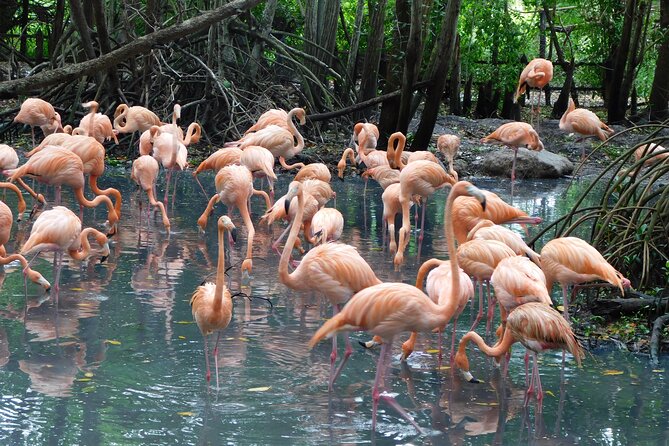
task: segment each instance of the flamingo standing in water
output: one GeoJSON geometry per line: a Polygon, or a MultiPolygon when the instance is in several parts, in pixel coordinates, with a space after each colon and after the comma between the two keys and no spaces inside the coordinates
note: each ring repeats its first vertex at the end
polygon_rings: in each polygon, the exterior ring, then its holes
{"type": "Polygon", "coordinates": [[[242,150],[236,147],[224,147],[214,152],[201,162],[193,173],[193,177],[200,186],[206,197],[207,194],[198,177],[201,172],[208,170],[212,170],[217,173],[219,170],[228,165],[234,164],[241,165],[241,160],[242,150]]]}
{"type": "Polygon", "coordinates": [[[422,204],[421,223],[421,232],[418,239],[422,241],[424,234],[424,229],[425,209],[427,202],[427,198],[437,190],[444,187],[449,184],[455,184],[454,178],[447,173],[439,164],[429,161],[423,160],[419,160],[410,163],[403,169],[400,175],[400,203],[402,207],[402,226],[399,233],[399,239],[398,248],[394,258],[394,263],[397,267],[403,263],[403,254],[409,242],[411,230],[409,207],[412,197],[416,195],[424,199],[422,204]]]}
{"type": "Polygon", "coordinates": [[[372,123],[358,123],[354,125],[353,141],[357,144],[356,146],[358,153],[362,150],[365,154],[370,151],[376,149],[379,136],[379,131],[376,125],[372,123]]]}
{"type": "MultiPolygon", "coordinates": [[[[167,172],[165,190],[163,201],[166,206],[169,193],[169,187],[173,171],[182,171],[186,169],[188,165],[187,159],[188,153],[185,144],[178,139],[178,137],[171,133],[162,131],[158,126],[152,126],[150,130],[151,140],[153,147],[153,156],[164,168],[167,172]]],[[[176,194],[176,183],[174,192],[176,194]]]]}
{"type": "MultiPolygon", "coordinates": [[[[624,288],[630,288],[630,281],[608,263],[596,249],[583,240],[576,237],[560,237],[550,241],[541,249],[541,267],[546,277],[546,284],[549,291],[551,290],[554,282],[558,282],[562,285],[563,299],[563,311],[565,319],[569,319],[567,288],[570,285],[575,285],[599,279],[604,280],[617,287],[624,296],[624,288]]],[[[572,299],[577,291],[576,285],[572,293],[572,299]]]]}
{"type": "Polygon", "coordinates": [[[82,107],[87,108],[91,111],[81,119],[79,126],[72,131],[72,135],[81,135],[93,137],[100,143],[113,139],[116,144],[118,144],[118,140],[116,135],[113,130],[111,121],[108,116],[98,113],[99,105],[95,100],[82,104],[82,107]]]}
{"type": "Polygon", "coordinates": [[[34,127],[39,126],[42,130],[45,136],[52,133],[63,131],[60,115],[55,110],[53,106],[48,102],[38,98],[27,98],[21,105],[19,113],[12,121],[25,124],[31,126],[33,148],[35,145],[35,138],[34,127]]]}
{"type": "Polygon", "coordinates": [[[215,204],[220,201],[227,205],[229,215],[233,207],[237,207],[244,221],[247,231],[247,250],[246,257],[242,264],[242,271],[250,274],[252,271],[252,250],[255,231],[250,215],[248,205],[251,195],[262,195],[265,199],[267,207],[270,208],[269,197],[264,191],[258,191],[253,188],[253,176],[247,167],[236,165],[230,165],[221,169],[216,176],[215,181],[217,193],[211,197],[206,208],[198,220],[199,227],[204,231],[207,225],[208,216],[212,211],[215,204]]]}
{"type": "Polygon", "coordinates": [[[393,161],[389,164],[398,169],[402,170],[410,163],[420,160],[430,161],[438,164],[439,162],[435,155],[428,151],[416,151],[408,153],[408,157],[406,158],[406,162],[403,160],[404,150],[406,143],[406,136],[400,132],[395,132],[389,137],[387,158],[390,159],[392,157],[393,161]]]}
{"type": "Polygon", "coordinates": [[[303,109],[293,109],[287,114],[286,128],[276,125],[271,125],[255,132],[248,134],[235,143],[242,150],[249,146],[260,146],[269,150],[275,157],[279,158],[280,164],[287,170],[304,167],[304,163],[298,163],[291,165],[286,164],[286,159],[292,158],[304,148],[304,139],[297,129],[292,120],[293,116],[297,116],[303,126],[306,122],[305,117],[305,113],[303,109]],[[297,138],[297,144],[294,143],[297,138]]]}
{"type": "MultiPolygon", "coordinates": [[[[559,128],[569,133],[577,133],[582,136],[581,140],[591,136],[596,137],[602,141],[604,141],[615,132],[599,119],[596,114],[586,109],[576,108],[573,99],[569,98],[569,102],[568,107],[561,118],[559,124],[559,128]]],[[[582,158],[585,158],[585,145],[582,148],[582,158]]]]}
{"type": "Polygon", "coordinates": [[[339,240],[343,231],[344,219],[340,211],[334,208],[325,208],[325,207],[318,210],[312,218],[311,225],[311,229],[316,238],[316,244],[339,240]]]}
{"type": "Polygon", "coordinates": [[[301,108],[292,108],[289,113],[282,109],[271,109],[263,113],[258,119],[255,124],[245,131],[244,135],[261,130],[271,125],[275,125],[283,127],[287,130],[291,130],[287,124],[291,112],[293,116],[297,116],[300,121],[303,121],[304,110],[301,108]]]}
{"type": "MultiPolygon", "coordinates": [[[[337,315],[340,310],[340,306],[346,302],[357,292],[371,286],[381,283],[370,266],[359,254],[355,248],[349,245],[340,243],[328,243],[317,246],[310,250],[303,258],[297,267],[292,273],[288,272],[289,257],[297,237],[303,217],[305,204],[304,184],[295,181],[290,184],[285,203],[288,208],[293,198],[297,198],[297,212],[290,227],[290,231],[279,262],[279,281],[293,290],[302,291],[314,291],[323,293],[333,306],[333,315],[337,315]]],[[[346,349],[342,361],[335,371],[334,365],[337,357],[337,344],[335,335],[332,344],[330,375],[329,386],[330,390],[352,352],[352,348],[346,335],[346,349]]]]}
{"type": "Polygon", "coordinates": [[[338,178],[343,179],[345,170],[347,166],[347,158],[350,159],[351,166],[355,166],[357,164],[355,158],[355,151],[351,147],[346,148],[342,154],[341,158],[337,165],[338,174],[338,178]]]}
{"type": "MultiPolygon", "coordinates": [[[[154,189],[159,169],[158,163],[151,155],[143,155],[133,161],[132,165],[131,178],[134,181],[146,192],[149,203],[147,207],[147,214],[150,214],[150,206],[155,206],[160,209],[164,226],[167,232],[169,233],[171,225],[167,215],[165,207],[163,203],[155,200],[154,189]]],[[[140,202],[140,212],[141,210],[141,200],[140,202]]]]}
{"type": "Polygon", "coordinates": [[[449,173],[458,181],[458,175],[453,166],[454,159],[457,154],[460,144],[460,139],[458,136],[449,134],[439,135],[437,142],[437,148],[445,157],[448,163],[449,169],[449,173]]]}
{"type": "MultiPolygon", "coordinates": [[[[533,352],[534,364],[530,386],[527,391],[528,397],[537,387],[537,400],[542,402],[543,396],[536,354],[551,349],[564,349],[569,350],[576,360],[579,367],[584,353],[569,324],[558,312],[549,306],[538,302],[531,302],[520,305],[509,313],[506,323],[506,328],[501,340],[493,347],[488,346],[480,335],[475,332],[471,331],[464,335],[460,342],[454,363],[461,371],[466,380],[473,383],[478,383],[471,373],[466,352],[466,347],[469,342],[474,342],[484,354],[490,357],[500,357],[508,352],[514,343],[519,342],[529,350],[533,352]]],[[[527,405],[528,398],[524,401],[527,405]]]]}
{"type": "MultiPolygon", "coordinates": [[[[41,286],[48,291],[50,288],[50,283],[38,272],[31,269],[25,257],[19,254],[13,254],[7,255],[5,245],[9,241],[13,222],[13,215],[11,209],[2,201],[0,201],[0,267],[14,261],[19,261],[23,267],[24,277],[41,286]]],[[[9,189],[16,193],[18,201],[18,216],[17,221],[21,221],[21,214],[26,210],[26,205],[19,189],[14,184],[8,183],[0,183],[0,188],[9,189]]]]}
{"type": "Polygon", "coordinates": [[[58,298],[59,280],[62,264],[63,253],[67,250],[69,257],[78,260],[86,259],[90,253],[90,245],[88,241],[89,234],[94,236],[102,251],[101,263],[105,260],[110,253],[107,236],[93,228],[82,229],[81,221],[72,211],[62,206],[57,206],[52,209],[45,211],[39,215],[33,225],[29,238],[21,248],[21,254],[25,256],[33,252],[55,251],[54,262],[56,270],[54,281],[54,285],[56,292],[56,302],[58,298]]]}
{"type": "Polygon", "coordinates": [[[260,146],[247,146],[242,152],[240,160],[241,164],[247,167],[252,173],[254,177],[267,179],[269,185],[270,197],[270,201],[273,202],[274,198],[274,181],[276,181],[277,177],[273,170],[274,162],[274,155],[268,150],[260,146]]]}
{"type": "MultiPolygon", "coordinates": [[[[60,186],[64,184],[69,186],[73,189],[74,195],[79,204],[91,208],[103,203],[108,207],[108,219],[110,226],[110,234],[114,234],[116,230],[116,224],[119,218],[109,197],[102,195],[98,195],[92,200],[88,200],[84,195],[83,191],[85,183],[84,176],[84,166],[81,158],[67,148],[56,146],[47,146],[45,149],[35,154],[24,164],[15,169],[7,170],[3,173],[10,175],[10,181],[16,181],[26,175],[35,177],[40,182],[56,186],[56,201],[60,203],[60,186]]],[[[23,183],[23,188],[28,187],[23,183]]]]}
{"type": "Polygon", "coordinates": [[[218,366],[218,346],[221,332],[229,325],[232,315],[232,297],[225,284],[225,250],[224,246],[225,238],[225,231],[234,231],[235,227],[228,216],[221,216],[218,220],[218,255],[216,279],[215,283],[207,282],[196,289],[190,300],[192,314],[203,336],[204,342],[204,351],[206,366],[206,382],[210,381],[210,370],[207,343],[207,336],[217,330],[217,337],[213,353],[215,366],[217,388],[219,387],[218,366]]]}
{"type": "MultiPolygon", "coordinates": [[[[388,395],[381,395],[385,371],[389,363],[394,336],[405,331],[428,331],[444,325],[450,320],[452,313],[448,306],[441,306],[435,303],[418,288],[404,283],[384,283],[368,287],[355,294],[338,314],[326,322],[313,336],[309,342],[309,347],[313,348],[318,342],[341,331],[360,330],[368,331],[380,337],[383,343],[377,364],[377,371],[372,394],[373,401],[372,430],[376,425],[376,414],[379,400],[383,398],[404,416],[417,430],[422,431],[415,421],[388,395]]],[[[453,186],[447,202],[445,214],[445,228],[452,273],[452,286],[451,291],[453,301],[457,301],[457,293],[460,287],[460,276],[456,259],[454,239],[452,235],[451,210],[454,199],[464,194],[475,196],[485,207],[485,197],[482,192],[467,182],[459,182],[453,186]]]]}
{"type": "Polygon", "coordinates": [[[537,151],[543,150],[544,146],[534,128],[529,124],[521,122],[511,122],[502,125],[492,133],[481,139],[482,143],[495,142],[499,142],[511,148],[514,152],[511,175],[512,185],[512,192],[516,176],[515,172],[517,155],[519,147],[526,146],[530,149],[537,151]]]}
{"type": "Polygon", "coordinates": [[[136,131],[143,132],[150,129],[152,125],[159,126],[162,124],[159,118],[150,110],[144,107],[138,106],[134,106],[130,107],[126,104],[120,104],[117,108],[114,115],[114,129],[120,133],[132,133],[136,131]]]}
{"type": "MultiPolygon", "coordinates": [[[[551,61],[541,58],[535,58],[528,63],[521,73],[517,89],[514,98],[514,103],[516,103],[520,96],[524,94],[527,88],[537,88],[539,91],[537,99],[537,114],[539,110],[541,91],[553,78],[553,65],[551,61]]],[[[532,104],[532,109],[531,116],[534,116],[534,105],[532,102],[530,96],[530,101],[532,104]]]]}
{"type": "Polygon", "coordinates": [[[308,179],[317,179],[327,183],[331,182],[331,174],[328,168],[325,164],[321,163],[311,163],[300,169],[298,173],[294,176],[294,181],[298,181],[302,182],[308,179]]]}
{"type": "Polygon", "coordinates": [[[467,241],[474,240],[496,240],[501,242],[509,247],[519,256],[525,255],[536,264],[540,266],[540,256],[526,244],[519,234],[505,227],[496,224],[490,220],[486,219],[482,219],[473,227],[467,236],[467,241]]]}

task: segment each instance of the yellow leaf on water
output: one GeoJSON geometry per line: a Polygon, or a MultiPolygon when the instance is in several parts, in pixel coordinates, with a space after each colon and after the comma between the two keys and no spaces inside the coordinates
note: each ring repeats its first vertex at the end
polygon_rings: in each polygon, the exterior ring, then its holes
{"type": "Polygon", "coordinates": [[[227,341],[231,341],[235,339],[234,337],[229,337],[224,339],[227,341]]]}
{"type": "Polygon", "coordinates": [[[239,337],[238,339],[241,341],[245,342],[249,342],[249,339],[244,337],[239,337]]]}
{"type": "Polygon", "coordinates": [[[195,321],[182,320],[180,321],[175,322],[178,324],[193,324],[194,322],[195,321]]]}
{"type": "Polygon", "coordinates": [[[82,389],[82,392],[87,393],[89,393],[95,390],[95,386],[89,386],[82,389]]]}
{"type": "Polygon", "coordinates": [[[499,404],[500,403],[494,402],[488,402],[490,403],[484,402],[477,402],[474,404],[482,406],[498,406],[499,404]]]}
{"type": "Polygon", "coordinates": [[[104,341],[106,344],[115,345],[121,345],[121,342],[117,340],[112,340],[108,339],[104,341]]]}
{"type": "Polygon", "coordinates": [[[450,366],[446,366],[442,365],[437,368],[439,370],[448,370],[452,368],[450,366]]]}
{"type": "Polygon", "coordinates": [[[91,378],[80,378],[75,381],[82,382],[86,382],[91,381],[91,378]]]}
{"type": "Polygon", "coordinates": [[[189,417],[194,415],[194,413],[192,412],[184,411],[182,412],[177,412],[177,416],[178,415],[186,417],[189,417]]]}
{"type": "Polygon", "coordinates": [[[629,377],[632,379],[638,379],[638,375],[634,374],[630,374],[629,377]]]}
{"type": "Polygon", "coordinates": [[[84,289],[82,288],[77,287],[73,288],[70,288],[71,291],[84,291],[84,289]]]}
{"type": "Polygon", "coordinates": [[[184,336],[178,336],[178,339],[184,340],[187,338],[184,336]]]}
{"type": "Polygon", "coordinates": [[[604,370],[602,373],[602,375],[607,376],[617,375],[621,375],[625,373],[624,372],[619,370],[604,370]]]}
{"type": "Polygon", "coordinates": [[[436,354],[440,351],[437,349],[429,349],[425,351],[427,352],[426,353],[432,354],[436,354]]]}
{"type": "Polygon", "coordinates": [[[554,393],[552,391],[548,390],[543,392],[545,393],[543,394],[548,395],[552,396],[550,397],[555,397],[554,393]]]}
{"type": "Polygon", "coordinates": [[[95,375],[91,372],[87,372],[83,375],[86,377],[90,378],[94,376],[95,375]]]}
{"type": "Polygon", "coordinates": [[[562,305],[558,305],[556,308],[557,310],[561,312],[564,311],[564,307],[562,305]]]}
{"type": "Polygon", "coordinates": [[[655,373],[662,373],[666,370],[662,369],[653,369],[652,372],[655,373]]]}
{"type": "Polygon", "coordinates": [[[271,389],[271,386],[267,386],[263,387],[258,387],[247,389],[247,391],[252,392],[264,392],[271,389]]]}

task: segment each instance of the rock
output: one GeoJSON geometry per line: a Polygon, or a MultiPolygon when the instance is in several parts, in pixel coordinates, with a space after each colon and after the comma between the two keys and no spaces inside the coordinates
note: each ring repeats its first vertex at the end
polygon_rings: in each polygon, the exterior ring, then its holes
{"type": "MultiPolygon", "coordinates": [[[[572,173],[574,166],[566,157],[544,150],[538,152],[529,150],[521,147],[518,151],[518,155],[516,163],[516,178],[557,178],[572,173]]],[[[482,167],[485,173],[494,176],[506,176],[510,177],[514,153],[511,149],[505,148],[501,148],[486,155],[483,160],[482,167]]]]}

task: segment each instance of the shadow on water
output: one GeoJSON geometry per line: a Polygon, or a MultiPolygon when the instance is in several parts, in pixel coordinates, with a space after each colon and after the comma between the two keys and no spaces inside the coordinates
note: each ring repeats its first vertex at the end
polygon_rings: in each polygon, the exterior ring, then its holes
{"type": "MultiPolygon", "coordinates": [[[[108,261],[101,265],[96,257],[84,262],[68,260],[62,274],[59,306],[30,284],[26,300],[18,267],[10,264],[0,275],[0,444],[31,444],[297,444],[637,444],[666,442],[669,399],[665,393],[666,363],[653,370],[646,359],[620,351],[589,354],[580,370],[570,360],[562,371],[560,352],[543,355],[540,366],[546,392],[541,413],[533,401],[524,409],[525,383],[522,347],[514,350],[506,378],[487,358],[469,348],[470,362],[483,384],[467,384],[448,364],[448,353],[440,369],[435,356],[436,335],[422,335],[407,364],[399,363],[399,341],[387,377],[387,388],[430,435],[419,438],[413,428],[382,402],[376,433],[371,433],[371,389],[378,352],[361,350],[356,341],[370,338],[365,332],[351,335],[356,349],[331,394],[327,390],[330,344],[323,343],[310,352],[305,343],[331,313],[330,306],[314,293],[296,293],[277,282],[278,256],[269,245],[283,228],[257,227],[252,280],[243,281],[239,266],[245,255],[245,231],[237,212],[231,217],[240,229],[238,242],[228,250],[229,287],[253,297],[270,298],[274,307],[260,299],[235,298],[233,321],[223,334],[219,356],[221,389],[205,386],[202,336],[193,322],[188,302],[193,291],[204,280],[213,280],[217,261],[214,217],[202,236],[194,222],[207,204],[199,188],[187,173],[178,178],[175,206],[170,213],[173,227],[168,237],[157,216],[149,224],[137,204],[139,196],[122,169],[111,169],[104,184],[118,188],[124,192],[123,218],[108,261]]],[[[394,270],[382,224],[381,189],[371,181],[363,197],[363,182],[349,177],[345,182],[334,182],[338,207],[345,219],[344,242],[355,245],[382,280],[413,283],[420,262],[432,257],[446,258],[442,216],[447,191],[440,191],[428,201],[425,237],[419,249],[414,232],[401,271],[394,270]]],[[[522,181],[518,181],[513,204],[548,221],[566,213],[584,185],[577,183],[568,189],[565,181],[522,181]]],[[[473,179],[474,183],[509,199],[509,180],[473,179]]],[[[34,265],[50,280],[52,256],[41,256],[34,265]]],[[[85,224],[100,226],[104,211],[85,210],[85,224]]],[[[289,179],[283,175],[276,184],[277,196],[286,190],[289,179]]],[[[260,202],[253,200],[253,222],[264,212],[260,202]]],[[[213,174],[201,175],[203,184],[213,193],[213,174]]],[[[457,334],[461,337],[471,318],[467,309],[457,334]]],[[[29,228],[22,223],[17,230],[26,238],[29,228]]],[[[216,206],[214,216],[222,215],[223,205],[216,206]]]]}

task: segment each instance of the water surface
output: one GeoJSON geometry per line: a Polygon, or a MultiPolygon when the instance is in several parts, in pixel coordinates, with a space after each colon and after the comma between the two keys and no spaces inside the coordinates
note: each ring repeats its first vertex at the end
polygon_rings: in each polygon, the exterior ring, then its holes
{"type": "MultiPolygon", "coordinates": [[[[167,237],[157,216],[148,227],[146,213],[139,211],[139,196],[124,169],[111,170],[99,183],[120,188],[124,192],[123,215],[108,261],[100,265],[97,255],[84,262],[68,261],[62,273],[58,306],[31,283],[25,299],[21,274],[9,266],[0,277],[0,365],[0,444],[108,444],[129,445],[160,444],[423,444],[667,444],[669,401],[665,392],[666,362],[652,368],[647,358],[617,351],[591,351],[580,370],[570,359],[563,370],[561,353],[547,354],[540,360],[545,397],[541,414],[533,400],[526,409],[523,404],[525,386],[523,349],[515,347],[506,378],[481,354],[469,348],[472,370],[485,383],[469,384],[447,367],[437,368],[436,336],[423,336],[407,365],[399,362],[399,342],[396,338],[394,359],[387,378],[387,388],[431,436],[422,437],[391,409],[381,403],[377,433],[371,432],[371,390],[378,352],[362,350],[355,341],[369,339],[365,333],[352,334],[356,349],[331,395],[327,388],[331,344],[325,341],[310,352],[305,344],[332,310],[317,294],[292,292],[277,281],[278,256],[269,247],[282,228],[257,228],[252,278],[243,281],[239,266],[245,252],[245,230],[241,230],[238,244],[228,249],[230,289],[270,300],[235,298],[233,321],[223,334],[219,354],[221,388],[205,385],[202,336],[193,322],[188,302],[193,291],[203,280],[214,280],[217,253],[214,217],[202,236],[195,223],[207,200],[188,174],[179,175],[176,203],[169,211],[174,231],[167,237]]],[[[338,208],[345,216],[344,242],[356,246],[382,280],[413,283],[419,263],[434,256],[444,258],[443,211],[447,191],[440,191],[428,201],[427,232],[419,251],[413,236],[402,271],[394,271],[382,231],[381,189],[371,182],[365,196],[361,180],[334,181],[338,208]]],[[[585,184],[575,184],[568,190],[566,181],[519,181],[513,204],[548,221],[564,214],[585,184]]],[[[473,179],[474,183],[508,199],[510,187],[508,180],[473,179]]],[[[85,223],[99,227],[107,212],[86,210],[85,223]]],[[[42,255],[35,267],[51,280],[51,255],[42,255]]],[[[467,308],[458,327],[458,339],[469,326],[470,316],[467,308]]],[[[27,237],[29,229],[24,222],[13,229],[18,239],[27,237]]],[[[253,201],[254,222],[263,211],[260,201],[253,201]]],[[[213,175],[205,174],[201,180],[213,193],[213,175]]],[[[286,190],[288,178],[282,177],[277,185],[278,196],[286,190]]],[[[237,211],[232,220],[240,227],[244,227],[237,211]]],[[[217,205],[214,216],[222,215],[223,205],[217,205]]]]}

